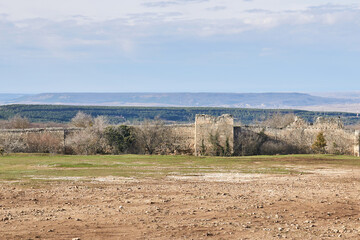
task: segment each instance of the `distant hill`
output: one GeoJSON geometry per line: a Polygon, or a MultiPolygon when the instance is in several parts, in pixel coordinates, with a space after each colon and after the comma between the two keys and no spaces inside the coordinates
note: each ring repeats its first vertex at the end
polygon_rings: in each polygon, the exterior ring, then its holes
{"type": "Polygon", "coordinates": [[[327,97],[333,98],[350,99],[360,99],[360,91],[353,91],[351,92],[330,92],[316,93],[312,93],[310,94],[314,96],[327,97]]]}
{"type": "Polygon", "coordinates": [[[40,93],[42,94],[16,96],[4,95],[0,94],[0,103],[5,104],[44,104],[67,105],[87,105],[110,106],[143,106],[166,107],[221,107],[244,108],[291,108],[343,104],[350,104],[359,103],[360,100],[355,98],[344,98],[317,96],[301,93],[40,93]]]}
{"type": "Polygon", "coordinates": [[[18,101],[14,99],[16,99],[23,98],[21,97],[32,96],[28,94],[10,94],[0,93],[0,104],[4,104],[12,101],[18,101]]]}

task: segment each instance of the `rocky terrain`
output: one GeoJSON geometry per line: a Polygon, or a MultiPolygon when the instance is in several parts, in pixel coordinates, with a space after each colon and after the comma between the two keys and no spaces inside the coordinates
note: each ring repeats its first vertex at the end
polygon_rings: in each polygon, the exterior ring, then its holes
{"type": "Polygon", "coordinates": [[[0,187],[0,239],[279,239],[283,238],[294,239],[360,239],[360,207],[358,203],[360,188],[360,171],[347,168],[333,170],[325,167],[308,174],[278,175],[227,173],[216,173],[187,176],[169,177],[158,179],[139,179],[107,177],[103,178],[69,178],[39,179],[28,182],[2,181],[0,187]]]}

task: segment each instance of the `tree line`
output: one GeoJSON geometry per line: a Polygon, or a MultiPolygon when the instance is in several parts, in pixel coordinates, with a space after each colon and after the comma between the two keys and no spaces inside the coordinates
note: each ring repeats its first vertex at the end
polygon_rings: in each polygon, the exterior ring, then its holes
{"type": "Polygon", "coordinates": [[[359,123],[359,119],[356,114],[352,113],[332,112],[319,112],[298,110],[260,109],[230,108],[186,107],[182,108],[176,107],[115,107],[93,106],[71,106],[49,105],[6,105],[0,107],[0,120],[7,120],[17,115],[28,118],[32,122],[45,122],[68,123],[80,111],[93,117],[102,116],[106,116],[108,120],[111,124],[131,124],[135,122],[142,121],[149,119],[153,120],[157,118],[162,120],[166,123],[180,122],[185,123],[193,123],[195,119],[195,114],[205,114],[215,116],[220,116],[224,114],[229,114],[233,115],[235,122],[245,124],[252,124],[266,120],[277,114],[285,115],[286,114],[294,114],[304,119],[309,122],[313,122],[318,116],[331,117],[341,117],[345,125],[355,124],[359,123]]]}

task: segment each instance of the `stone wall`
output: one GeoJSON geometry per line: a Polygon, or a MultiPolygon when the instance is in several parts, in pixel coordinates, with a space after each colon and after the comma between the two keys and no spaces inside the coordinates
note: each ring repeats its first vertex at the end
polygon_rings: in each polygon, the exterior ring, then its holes
{"type": "Polygon", "coordinates": [[[355,136],[354,151],[354,156],[356,156],[360,157],[360,131],[356,130],[355,132],[355,136]]]}
{"type": "MultiPolygon", "coordinates": [[[[327,143],[326,152],[336,154],[345,154],[359,156],[360,152],[359,139],[360,131],[356,131],[344,129],[343,125],[339,119],[329,119],[319,118],[314,124],[310,124],[298,118],[291,124],[284,128],[271,128],[259,126],[234,126],[233,116],[229,115],[223,115],[219,117],[204,115],[196,115],[195,124],[181,125],[171,125],[165,126],[171,129],[172,136],[171,140],[172,148],[171,152],[176,154],[201,155],[233,155],[276,154],[303,153],[312,153],[311,147],[319,133],[323,132],[327,143]]],[[[0,130],[0,146],[4,146],[14,152],[30,152],[35,148],[45,148],[40,151],[47,152],[53,152],[64,153],[67,145],[67,140],[73,134],[83,130],[80,128],[49,128],[45,129],[5,130],[0,130]]]]}
{"type": "MultiPolygon", "coordinates": [[[[236,139],[240,139],[250,132],[263,135],[266,139],[263,143],[266,148],[266,144],[270,145],[270,141],[274,147],[276,143],[283,148],[287,148],[294,153],[312,153],[312,145],[320,131],[324,134],[327,143],[326,150],[327,153],[336,154],[345,154],[359,156],[359,132],[345,129],[343,125],[339,119],[332,119],[318,118],[314,124],[307,123],[300,118],[296,118],[294,122],[287,127],[283,128],[270,128],[258,126],[244,126],[234,127],[236,139]]],[[[264,153],[264,149],[262,153],[264,153]]]]}
{"type": "Polygon", "coordinates": [[[196,115],[195,122],[195,155],[230,155],[233,153],[234,133],[234,121],[232,116],[227,114],[217,117],[206,115],[196,115]]]}
{"type": "Polygon", "coordinates": [[[194,155],[195,143],[195,137],[194,139],[195,133],[195,125],[193,124],[183,124],[179,125],[168,125],[169,128],[171,128],[174,137],[173,140],[173,144],[175,145],[174,149],[176,149],[174,153],[175,154],[181,154],[194,155]]]}
{"type": "Polygon", "coordinates": [[[0,145],[12,152],[32,152],[34,148],[42,148],[43,152],[64,153],[66,145],[66,139],[71,135],[81,130],[81,128],[40,128],[36,129],[0,129],[0,145]]]}

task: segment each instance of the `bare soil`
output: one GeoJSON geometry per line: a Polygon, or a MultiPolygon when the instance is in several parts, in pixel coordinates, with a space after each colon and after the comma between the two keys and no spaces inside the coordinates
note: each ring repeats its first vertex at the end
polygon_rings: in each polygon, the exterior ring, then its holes
{"type": "Polygon", "coordinates": [[[159,180],[153,179],[100,178],[94,179],[85,179],[77,178],[67,179],[39,180],[35,183],[28,183],[4,181],[0,183],[0,239],[179,239],[277,239],[281,238],[296,239],[360,239],[360,170],[342,169],[324,169],[315,170],[312,174],[296,175],[277,175],[226,173],[171,177],[159,180]]]}

